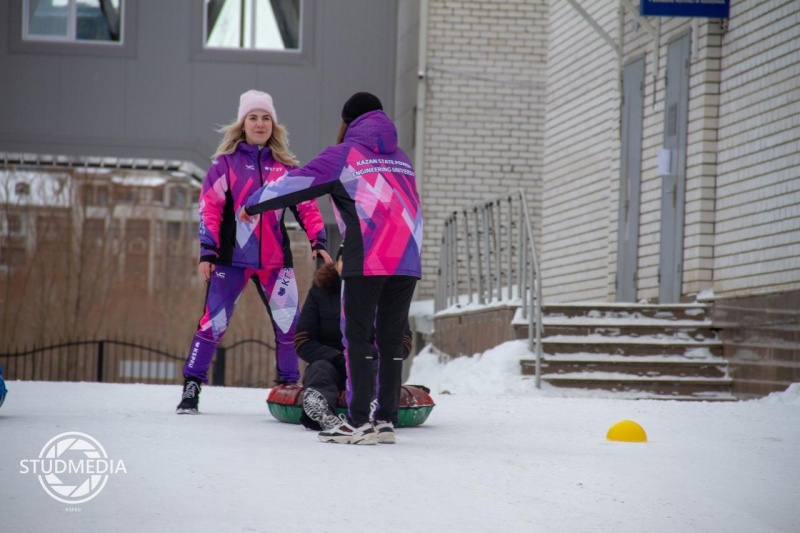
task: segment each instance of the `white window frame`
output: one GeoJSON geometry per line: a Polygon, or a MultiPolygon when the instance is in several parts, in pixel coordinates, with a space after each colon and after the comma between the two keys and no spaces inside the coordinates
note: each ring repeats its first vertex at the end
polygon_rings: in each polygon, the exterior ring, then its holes
{"type": "Polygon", "coordinates": [[[87,45],[124,47],[125,35],[125,6],[126,0],[120,0],[119,12],[120,12],[120,41],[109,41],[77,39],[76,33],[77,25],[77,0],[68,0],[67,31],[66,37],[29,34],[29,10],[30,4],[29,0],[22,0],[22,19],[21,23],[22,31],[22,41],[27,42],[66,43],[86,44],[87,45]]]}
{"type": "Polygon", "coordinates": [[[300,0],[300,7],[298,25],[298,48],[289,49],[269,48],[256,48],[254,45],[257,37],[256,14],[256,0],[249,0],[250,14],[250,42],[248,46],[242,47],[230,47],[208,46],[208,19],[206,5],[207,0],[203,0],[203,48],[209,50],[229,50],[248,51],[278,53],[293,53],[297,54],[302,52],[303,44],[303,21],[305,9],[305,0],[300,0]]]}
{"type": "Polygon", "coordinates": [[[310,65],[314,63],[314,35],[315,13],[319,8],[317,0],[301,0],[301,7],[299,24],[298,49],[270,49],[236,48],[206,47],[206,15],[205,1],[199,0],[192,0],[191,24],[192,38],[192,60],[198,61],[293,65],[310,65]]]}

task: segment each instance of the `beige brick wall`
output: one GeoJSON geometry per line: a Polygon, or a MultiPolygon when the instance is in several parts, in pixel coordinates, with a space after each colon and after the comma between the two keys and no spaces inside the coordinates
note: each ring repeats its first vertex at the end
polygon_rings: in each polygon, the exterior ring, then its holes
{"type": "MultiPolygon", "coordinates": [[[[542,280],[545,302],[591,300],[605,300],[608,296],[607,278],[609,250],[612,246],[609,229],[609,213],[616,194],[614,183],[618,171],[619,129],[618,64],[613,50],[567,2],[551,2],[549,18],[547,108],[543,190],[542,280]]],[[[598,0],[580,3],[610,36],[617,36],[618,20],[616,3],[598,0]]]]}
{"type": "Polygon", "coordinates": [[[418,291],[420,297],[432,297],[434,290],[444,219],[455,209],[509,190],[523,188],[527,193],[538,229],[541,209],[541,181],[544,135],[546,32],[547,5],[544,0],[441,1],[431,0],[428,5],[427,58],[424,163],[421,174],[425,223],[425,239],[423,245],[423,278],[418,291]]]}
{"type": "Polygon", "coordinates": [[[442,221],[452,210],[512,187],[525,187],[534,206],[546,301],[615,300],[620,170],[620,69],[624,63],[645,56],[643,143],[637,299],[658,301],[662,179],[657,170],[657,155],[663,144],[665,76],[668,44],[688,32],[691,36],[682,290],[684,300],[711,288],[719,298],[800,289],[800,30],[800,3],[795,0],[741,0],[733,2],[727,28],[719,20],[659,17],[646,18],[659,35],[658,51],[653,36],[615,1],[581,0],[580,4],[614,41],[621,43],[622,60],[568,2],[429,2],[423,199],[426,219],[423,294],[431,295],[438,263],[442,221]]]}
{"type": "MultiPolygon", "coordinates": [[[[642,173],[637,299],[658,300],[661,182],[655,159],[663,144],[665,71],[668,43],[691,31],[691,48],[682,295],[686,298],[711,287],[719,297],[789,290],[800,287],[800,120],[800,1],[733,1],[727,32],[716,19],[648,18],[661,35],[657,61],[654,52],[654,39],[640,26],[636,31],[633,14],[624,13],[622,27],[623,64],[645,55],[645,74],[642,173]]],[[[545,301],[615,300],[620,161],[618,61],[612,49],[567,2],[551,3],[549,17],[547,110],[543,200],[543,278],[545,301]]],[[[617,43],[620,36],[620,15],[615,4],[600,0],[582,0],[581,5],[617,43]]]]}
{"type": "Polygon", "coordinates": [[[717,195],[716,204],[714,266],[714,292],[719,297],[738,296],[800,289],[800,3],[795,0],[742,0],[732,3],[730,24],[722,43],[717,195]]]}

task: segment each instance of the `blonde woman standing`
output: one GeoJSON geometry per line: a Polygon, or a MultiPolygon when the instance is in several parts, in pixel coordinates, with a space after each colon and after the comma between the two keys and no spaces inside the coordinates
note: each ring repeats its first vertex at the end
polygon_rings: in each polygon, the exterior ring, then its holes
{"type": "MultiPolygon", "coordinates": [[[[219,130],[224,134],[203,185],[199,201],[200,272],[207,283],[205,311],[199,322],[184,368],[185,380],[182,399],[177,408],[179,414],[197,414],[201,383],[207,383],[207,373],[217,348],[227,329],[237,301],[248,281],[252,280],[265,306],[275,332],[278,381],[284,383],[296,382],[299,378],[299,360],[293,346],[294,332],[299,313],[299,302],[288,235],[284,222],[285,208],[267,211],[253,223],[239,222],[235,215],[251,194],[263,186],[279,179],[299,163],[288,149],[286,129],[278,123],[271,95],[251,89],[241,95],[236,121],[219,130]]],[[[325,249],[326,238],[323,220],[315,201],[306,201],[290,208],[308,237],[314,258],[320,255],[330,264],[331,260],[325,249]]]]}

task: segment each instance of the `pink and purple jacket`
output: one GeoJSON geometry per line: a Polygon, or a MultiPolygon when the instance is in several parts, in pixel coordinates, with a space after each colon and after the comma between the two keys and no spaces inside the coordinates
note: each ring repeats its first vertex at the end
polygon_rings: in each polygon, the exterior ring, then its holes
{"type": "Polygon", "coordinates": [[[351,123],[341,144],[328,148],[302,168],[293,170],[280,179],[267,184],[254,193],[245,204],[247,213],[252,215],[329,194],[337,210],[337,218],[345,244],[343,278],[359,276],[400,275],[421,277],[422,214],[415,179],[415,173],[406,154],[397,145],[397,131],[390,119],[381,111],[373,111],[359,117],[351,123]]]}
{"type": "Polygon", "coordinates": [[[198,231],[201,247],[201,261],[244,268],[266,269],[292,266],[290,242],[284,222],[285,207],[289,207],[306,233],[313,249],[325,249],[326,235],[322,217],[315,200],[288,205],[264,213],[255,224],[240,223],[236,215],[248,197],[264,185],[278,181],[292,168],[274,160],[269,148],[265,147],[259,151],[259,147],[241,142],[233,154],[220,156],[212,165],[205,179],[199,201],[198,211],[200,224],[198,231]]]}

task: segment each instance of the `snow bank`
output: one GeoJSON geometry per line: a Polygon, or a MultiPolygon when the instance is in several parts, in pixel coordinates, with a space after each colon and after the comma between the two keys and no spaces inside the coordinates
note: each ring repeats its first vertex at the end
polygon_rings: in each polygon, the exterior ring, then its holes
{"type": "Polygon", "coordinates": [[[492,395],[511,394],[534,394],[536,390],[531,377],[522,377],[520,369],[520,360],[531,358],[533,354],[528,351],[526,341],[509,341],[481,354],[477,354],[471,357],[461,357],[453,358],[437,354],[430,345],[414,358],[407,383],[425,385],[435,393],[447,392],[453,394],[488,394],[492,395]]]}
{"type": "Polygon", "coordinates": [[[800,383],[792,383],[785,391],[772,393],[766,397],[758,399],[759,402],[796,405],[800,406],[800,383]]]}

